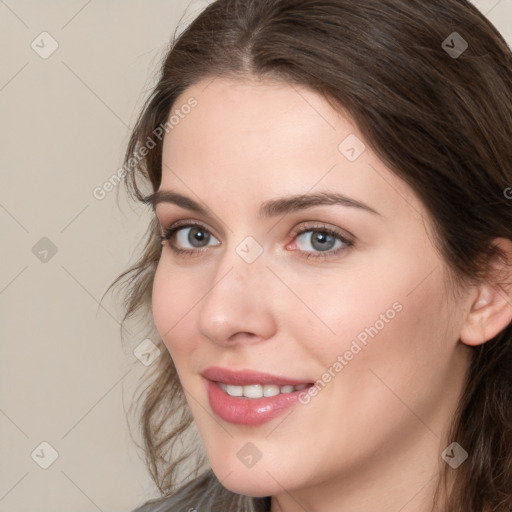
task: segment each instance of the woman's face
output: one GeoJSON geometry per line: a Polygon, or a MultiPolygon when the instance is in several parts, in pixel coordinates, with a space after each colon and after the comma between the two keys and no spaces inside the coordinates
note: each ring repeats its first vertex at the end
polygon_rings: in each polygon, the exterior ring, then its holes
{"type": "Polygon", "coordinates": [[[174,123],[164,140],[161,191],[186,196],[160,196],[155,209],[163,230],[180,225],[163,247],[154,282],[153,307],[155,324],[173,359],[214,472],[226,487],[241,494],[291,496],[303,504],[318,490],[314,503],[318,506],[343,484],[347,494],[389,475],[396,486],[404,485],[412,497],[436,468],[444,447],[447,421],[454,412],[469,359],[469,349],[458,341],[467,305],[449,300],[445,267],[428,234],[429,216],[412,191],[375,156],[350,118],[337,114],[319,95],[307,89],[282,83],[218,80],[201,82],[183,93],[173,107],[174,123]],[[397,473],[405,479],[417,478],[418,489],[397,479],[397,473]],[[225,390],[212,380],[231,385],[225,390]],[[175,253],[172,247],[193,252],[175,253]],[[249,370],[270,375],[249,375],[249,370]],[[215,374],[213,366],[227,371],[215,374]]]}

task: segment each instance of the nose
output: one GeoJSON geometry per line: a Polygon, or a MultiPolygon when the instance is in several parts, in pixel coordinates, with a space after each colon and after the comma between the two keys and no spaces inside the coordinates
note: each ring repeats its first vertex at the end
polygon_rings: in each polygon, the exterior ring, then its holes
{"type": "Polygon", "coordinates": [[[254,343],[271,338],[275,334],[276,324],[271,298],[272,279],[276,280],[272,273],[265,265],[263,256],[251,263],[246,263],[234,250],[223,255],[222,260],[219,264],[206,294],[200,304],[198,326],[200,333],[214,343],[227,346],[242,342],[247,343],[254,343]]]}

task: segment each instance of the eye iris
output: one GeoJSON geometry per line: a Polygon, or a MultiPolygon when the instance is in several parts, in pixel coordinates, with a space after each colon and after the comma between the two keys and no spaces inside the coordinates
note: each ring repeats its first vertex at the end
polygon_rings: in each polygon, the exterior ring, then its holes
{"type": "Polygon", "coordinates": [[[335,243],[335,237],[325,232],[316,232],[312,236],[312,246],[317,250],[328,250],[332,247],[326,247],[326,245],[333,244],[335,243]]]}
{"type": "Polygon", "coordinates": [[[199,227],[189,229],[188,241],[192,246],[197,247],[201,247],[201,243],[205,241],[208,243],[210,235],[205,233],[203,229],[199,227]]]}

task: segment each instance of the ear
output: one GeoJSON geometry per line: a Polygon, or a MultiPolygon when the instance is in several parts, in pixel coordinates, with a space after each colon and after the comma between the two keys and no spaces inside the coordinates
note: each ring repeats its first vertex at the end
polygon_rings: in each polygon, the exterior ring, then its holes
{"type": "Polygon", "coordinates": [[[473,346],[480,345],[493,338],[509,325],[512,320],[512,241],[504,238],[496,238],[493,243],[501,249],[506,257],[506,262],[497,257],[485,281],[476,287],[468,313],[460,334],[460,341],[468,345],[473,346]]]}

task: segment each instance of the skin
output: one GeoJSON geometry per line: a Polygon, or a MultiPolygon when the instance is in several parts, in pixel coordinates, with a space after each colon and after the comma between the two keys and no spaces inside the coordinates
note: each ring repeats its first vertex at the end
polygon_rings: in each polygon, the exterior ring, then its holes
{"type": "MultiPolygon", "coordinates": [[[[439,455],[451,441],[445,435],[459,399],[471,354],[469,345],[483,343],[511,321],[511,308],[494,294],[490,286],[470,287],[455,300],[450,293],[446,265],[431,243],[429,215],[411,189],[381,162],[366,143],[366,150],[352,163],[337,148],[350,133],[365,141],[350,117],[336,113],[322,97],[305,88],[271,81],[210,79],[189,87],[175,103],[175,109],[194,96],[199,103],[164,139],[161,191],[172,190],[196,200],[212,212],[208,217],[170,203],[159,203],[155,210],[163,230],[180,221],[199,221],[211,236],[199,254],[178,256],[165,241],[154,280],[153,309],[155,325],[174,361],[212,467],[225,488],[251,496],[272,496],[272,511],[360,512],[369,510],[415,512],[429,511],[438,473],[445,463],[439,455]],[[306,406],[301,404],[262,426],[232,425],[215,416],[210,406],[201,372],[209,366],[249,369],[315,382],[349,349],[353,340],[397,303],[402,307],[306,406]],[[380,214],[340,205],[319,206],[271,218],[258,218],[259,205],[266,200],[320,191],[335,191],[365,203],[380,214]],[[306,259],[305,254],[323,254],[311,241],[319,223],[350,237],[354,244],[325,259],[306,259]],[[252,263],[245,262],[235,250],[248,235],[257,241],[264,252],[252,263]],[[263,454],[260,460],[248,469],[236,454],[249,441],[263,454]],[[308,228],[309,232],[297,238],[292,232],[308,228]]],[[[191,228],[184,227],[174,242],[179,248],[199,251],[186,240],[191,228]]]]}

